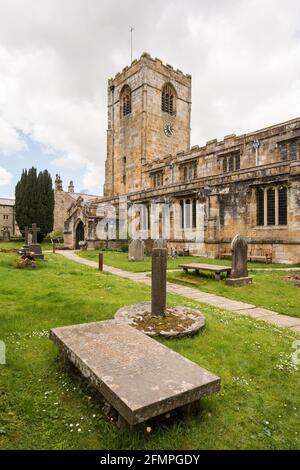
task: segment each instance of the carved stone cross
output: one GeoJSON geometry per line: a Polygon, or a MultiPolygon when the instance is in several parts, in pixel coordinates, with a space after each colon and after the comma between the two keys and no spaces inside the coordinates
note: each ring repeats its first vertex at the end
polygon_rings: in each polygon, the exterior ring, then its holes
{"type": "Polygon", "coordinates": [[[32,226],[31,230],[32,236],[32,243],[35,244],[37,243],[37,235],[40,230],[40,228],[38,228],[36,223],[33,223],[32,226]]]}

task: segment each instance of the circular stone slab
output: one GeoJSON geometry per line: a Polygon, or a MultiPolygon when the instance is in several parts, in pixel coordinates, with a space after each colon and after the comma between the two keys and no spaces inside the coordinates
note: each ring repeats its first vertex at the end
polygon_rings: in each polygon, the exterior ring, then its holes
{"type": "Polygon", "coordinates": [[[151,302],[140,302],[142,303],[133,304],[122,308],[117,311],[114,317],[117,321],[124,322],[134,327],[145,334],[152,337],[157,336],[168,338],[180,337],[192,335],[196,333],[205,326],[205,317],[197,310],[181,306],[166,308],[166,316],[153,316],[151,313],[151,302]]]}

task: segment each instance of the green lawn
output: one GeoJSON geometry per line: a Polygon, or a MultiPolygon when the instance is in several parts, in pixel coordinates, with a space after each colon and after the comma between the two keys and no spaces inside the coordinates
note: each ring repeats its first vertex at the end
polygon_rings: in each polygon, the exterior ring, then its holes
{"type": "Polygon", "coordinates": [[[296,286],[291,282],[286,279],[289,275],[300,274],[296,272],[274,271],[276,270],[264,271],[250,271],[250,274],[253,278],[253,283],[242,287],[237,287],[226,285],[225,280],[219,281],[215,281],[212,275],[203,273],[198,274],[194,273],[185,274],[181,271],[168,273],[168,280],[182,285],[186,285],[206,292],[215,294],[235,300],[242,301],[272,310],[283,314],[300,317],[300,288],[296,286]],[[178,281],[176,278],[185,279],[188,282],[178,281]]]}
{"type": "MultiPolygon", "coordinates": [[[[9,242],[0,242],[0,253],[3,248],[3,250],[12,249],[19,249],[24,245],[24,241],[13,241],[9,242]]],[[[42,250],[52,250],[52,244],[48,242],[44,242],[40,245],[42,245],[42,250]]]]}
{"type": "MultiPolygon", "coordinates": [[[[128,261],[128,253],[110,250],[103,251],[104,257],[104,263],[110,266],[133,272],[140,272],[151,271],[151,257],[145,257],[144,261],[135,262],[131,261],[128,261]]],[[[187,263],[201,263],[223,265],[228,266],[232,265],[230,260],[211,259],[201,257],[189,256],[184,257],[179,257],[176,259],[168,259],[168,269],[176,269],[180,264],[187,263]]],[[[95,250],[89,251],[78,251],[77,254],[82,257],[90,260],[97,261],[98,257],[99,251],[95,250]]],[[[266,268],[277,267],[286,267],[288,266],[276,263],[269,264],[252,262],[253,263],[249,263],[249,267],[262,267],[266,268]]]]}
{"type": "MultiPolygon", "coordinates": [[[[111,266],[128,271],[135,272],[144,272],[151,271],[151,257],[147,256],[144,259],[144,261],[128,261],[128,253],[110,250],[103,251],[104,259],[104,263],[111,266]]],[[[195,262],[195,258],[190,256],[180,257],[176,259],[168,259],[168,269],[176,269],[180,264],[190,262],[195,262]]],[[[90,250],[92,251],[79,251],[75,253],[80,256],[87,259],[95,261],[99,260],[98,259],[99,251],[90,250]]]]}
{"type": "Polygon", "coordinates": [[[13,268],[14,255],[0,254],[0,340],[5,342],[7,350],[7,365],[0,365],[0,449],[251,449],[299,449],[300,443],[299,423],[300,417],[299,371],[291,364],[292,342],[299,337],[288,330],[278,328],[243,316],[239,316],[175,296],[168,296],[169,305],[181,304],[201,308],[207,322],[205,329],[193,338],[163,341],[171,348],[219,375],[222,380],[221,393],[202,400],[197,414],[186,420],[171,419],[155,423],[150,434],[145,429],[138,432],[122,432],[104,418],[98,404],[59,366],[57,349],[47,337],[51,327],[108,319],[123,305],[150,298],[150,288],[69,261],[58,255],[47,254],[45,262],[39,261],[37,270],[18,270],[13,268]]]}

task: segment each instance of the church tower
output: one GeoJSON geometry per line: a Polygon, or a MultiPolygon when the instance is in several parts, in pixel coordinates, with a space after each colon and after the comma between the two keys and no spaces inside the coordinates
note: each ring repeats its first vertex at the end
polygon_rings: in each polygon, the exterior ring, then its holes
{"type": "Polygon", "coordinates": [[[169,65],[163,64],[161,60],[152,58],[149,54],[144,53],[139,60],[133,61],[130,67],[126,67],[112,79],[108,80],[108,118],[107,141],[107,156],[105,170],[105,177],[104,196],[109,197],[138,191],[142,190],[142,164],[177,152],[190,150],[191,88],[191,76],[185,74],[169,65]]]}

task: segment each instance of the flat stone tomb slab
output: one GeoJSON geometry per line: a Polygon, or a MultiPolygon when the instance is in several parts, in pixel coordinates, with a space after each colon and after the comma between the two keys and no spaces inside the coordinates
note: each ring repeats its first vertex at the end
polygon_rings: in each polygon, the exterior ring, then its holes
{"type": "Polygon", "coordinates": [[[220,378],[128,325],[112,321],[107,321],[64,327],[51,330],[50,337],[58,347],[63,358],[69,360],[81,373],[104,397],[131,426],[198,400],[202,397],[218,391],[220,387],[220,378]]]}
{"type": "Polygon", "coordinates": [[[214,272],[229,272],[231,271],[231,267],[222,266],[218,265],[205,264],[195,263],[190,263],[188,264],[181,264],[180,267],[182,267],[184,269],[200,270],[204,270],[214,272]]]}
{"type": "Polygon", "coordinates": [[[181,264],[180,266],[184,271],[188,272],[189,270],[202,271],[208,271],[214,273],[216,281],[217,280],[221,280],[221,273],[226,272],[228,277],[231,271],[231,268],[229,267],[217,265],[203,264],[193,263],[189,263],[191,264],[181,264]]]}

